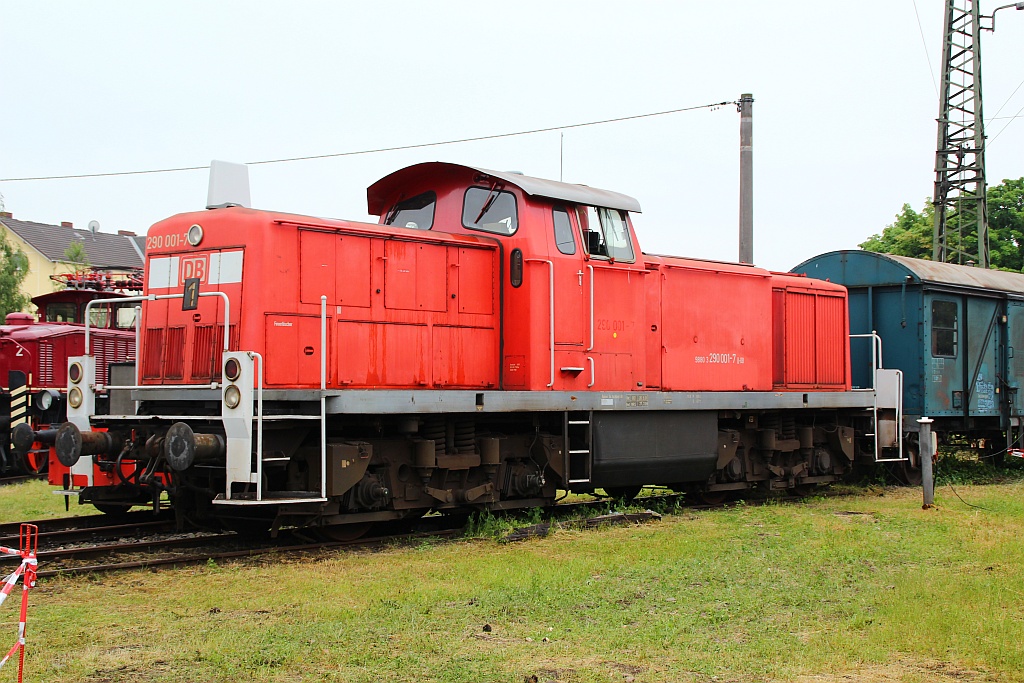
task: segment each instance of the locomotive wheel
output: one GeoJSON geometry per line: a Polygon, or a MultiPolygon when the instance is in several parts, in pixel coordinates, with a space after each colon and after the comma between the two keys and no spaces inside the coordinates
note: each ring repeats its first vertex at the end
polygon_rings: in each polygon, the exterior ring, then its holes
{"type": "Polygon", "coordinates": [[[48,450],[39,452],[33,450],[26,453],[23,460],[22,467],[28,474],[33,475],[41,474],[46,471],[48,462],[48,450]]]}
{"type": "Polygon", "coordinates": [[[344,542],[354,541],[365,535],[374,524],[371,522],[334,525],[319,527],[316,530],[317,535],[327,541],[344,542]]]}
{"type": "Polygon", "coordinates": [[[621,487],[604,487],[605,493],[616,501],[627,503],[633,501],[641,491],[642,486],[625,486],[621,487]]]}
{"type": "Polygon", "coordinates": [[[908,460],[895,463],[893,463],[890,470],[895,477],[901,484],[913,487],[922,486],[923,480],[918,446],[915,442],[914,444],[909,444],[906,448],[908,460]]]}
{"type": "Polygon", "coordinates": [[[696,492],[696,497],[703,503],[709,505],[721,505],[727,500],[729,493],[728,491],[717,491],[701,490],[696,492]]]}
{"type": "Polygon", "coordinates": [[[13,451],[13,456],[12,469],[21,474],[30,475],[35,475],[40,474],[46,471],[48,451],[37,452],[31,450],[25,453],[13,451]]]}
{"type": "Polygon", "coordinates": [[[800,484],[793,487],[793,494],[798,497],[808,497],[814,495],[818,490],[818,485],[813,483],[809,484],[800,484]]]}
{"type": "Polygon", "coordinates": [[[132,505],[128,504],[108,503],[94,502],[93,505],[96,509],[105,514],[112,515],[122,515],[126,513],[131,509],[132,505]]]}

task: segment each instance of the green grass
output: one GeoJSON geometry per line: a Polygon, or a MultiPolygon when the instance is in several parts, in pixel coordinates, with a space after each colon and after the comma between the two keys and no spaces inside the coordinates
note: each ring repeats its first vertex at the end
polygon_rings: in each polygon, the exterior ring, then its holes
{"type": "MultiPolygon", "coordinates": [[[[1024,681],[1024,500],[1024,483],[958,488],[959,495],[984,509],[967,507],[940,486],[935,510],[922,511],[920,491],[886,488],[792,504],[745,505],[711,512],[684,511],[648,525],[587,531],[557,531],[548,538],[501,545],[491,537],[298,558],[284,556],[257,565],[217,564],[191,569],[50,580],[33,591],[28,636],[28,681],[522,681],[529,676],[565,682],[822,680],[913,681],[1024,681]]],[[[7,603],[5,627],[13,643],[17,608],[7,603]]],[[[13,680],[9,667],[0,672],[0,681],[13,680]]],[[[485,520],[479,531],[497,530],[485,520]]]]}
{"type": "Polygon", "coordinates": [[[52,492],[56,489],[43,480],[35,480],[0,487],[0,523],[8,523],[77,515],[86,515],[99,514],[92,505],[79,505],[75,497],[71,497],[69,512],[65,511],[65,498],[52,492]]]}

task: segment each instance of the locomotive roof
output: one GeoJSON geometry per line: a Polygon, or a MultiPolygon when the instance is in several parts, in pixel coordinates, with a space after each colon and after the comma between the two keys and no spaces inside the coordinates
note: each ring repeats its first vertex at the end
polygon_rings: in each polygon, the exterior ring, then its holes
{"type": "Polygon", "coordinates": [[[808,260],[793,268],[791,272],[804,273],[811,277],[826,278],[849,287],[889,285],[902,284],[907,281],[976,289],[986,289],[1020,294],[1024,294],[1024,274],[973,267],[859,250],[841,250],[820,255],[808,260]]]}
{"type": "Polygon", "coordinates": [[[641,209],[639,202],[634,198],[623,194],[582,185],[537,178],[515,173],[490,170],[482,168],[442,162],[426,162],[407,167],[394,172],[372,184],[367,190],[368,213],[379,216],[387,207],[384,203],[395,196],[395,191],[412,180],[424,176],[462,170],[469,170],[492,177],[519,188],[528,195],[557,199],[579,204],[616,209],[639,213],[641,209]]]}

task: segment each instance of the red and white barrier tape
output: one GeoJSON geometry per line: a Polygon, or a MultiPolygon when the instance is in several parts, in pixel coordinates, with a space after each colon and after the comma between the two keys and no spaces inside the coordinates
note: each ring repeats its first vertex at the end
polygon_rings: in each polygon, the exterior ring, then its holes
{"type": "Polygon", "coordinates": [[[0,661],[1,669],[17,651],[19,655],[18,683],[22,683],[24,667],[28,598],[29,590],[36,585],[37,568],[38,528],[34,525],[22,524],[19,533],[20,549],[17,550],[0,546],[0,554],[21,556],[22,562],[18,568],[5,578],[3,587],[0,591],[0,605],[11,594],[20,577],[22,578],[23,588],[17,641],[0,661]]]}

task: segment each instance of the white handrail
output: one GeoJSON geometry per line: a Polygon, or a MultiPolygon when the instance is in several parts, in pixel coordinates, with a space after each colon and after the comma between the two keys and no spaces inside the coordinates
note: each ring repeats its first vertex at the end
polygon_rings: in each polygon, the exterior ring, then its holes
{"type": "Polygon", "coordinates": [[[321,366],[320,419],[321,465],[321,497],[326,499],[326,464],[327,460],[326,437],[326,380],[327,376],[326,365],[327,314],[326,310],[327,296],[321,294],[321,344],[320,348],[321,366]]]}
{"type": "Polygon", "coordinates": [[[593,350],[595,343],[595,325],[594,304],[595,300],[594,285],[594,268],[592,264],[587,264],[587,268],[589,272],[589,323],[590,327],[589,334],[589,345],[585,352],[589,352],[593,350]]]}
{"type": "MultiPolygon", "coordinates": [[[[84,355],[90,355],[90,334],[89,315],[94,304],[105,303],[126,303],[173,299],[183,299],[185,294],[156,295],[152,294],[143,296],[100,299],[95,299],[87,303],[84,311],[85,337],[84,355]]],[[[200,292],[197,296],[219,296],[224,299],[225,311],[224,341],[223,350],[229,351],[230,317],[230,301],[227,294],[223,292],[200,292]]],[[[138,345],[136,349],[137,362],[140,347],[138,345]]]]}
{"type": "Polygon", "coordinates": [[[535,262],[548,264],[549,270],[549,342],[550,364],[550,381],[546,386],[549,388],[553,387],[555,380],[555,326],[554,299],[554,265],[552,261],[544,259],[528,258],[525,262],[535,262]]]}
{"type": "Polygon", "coordinates": [[[258,389],[257,398],[257,444],[256,448],[257,452],[257,500],[262,500],[263,440],[263,366],[264,364],[262,354],[251,350],[249,353],[258,360],[257,385],[258,389]]]}

